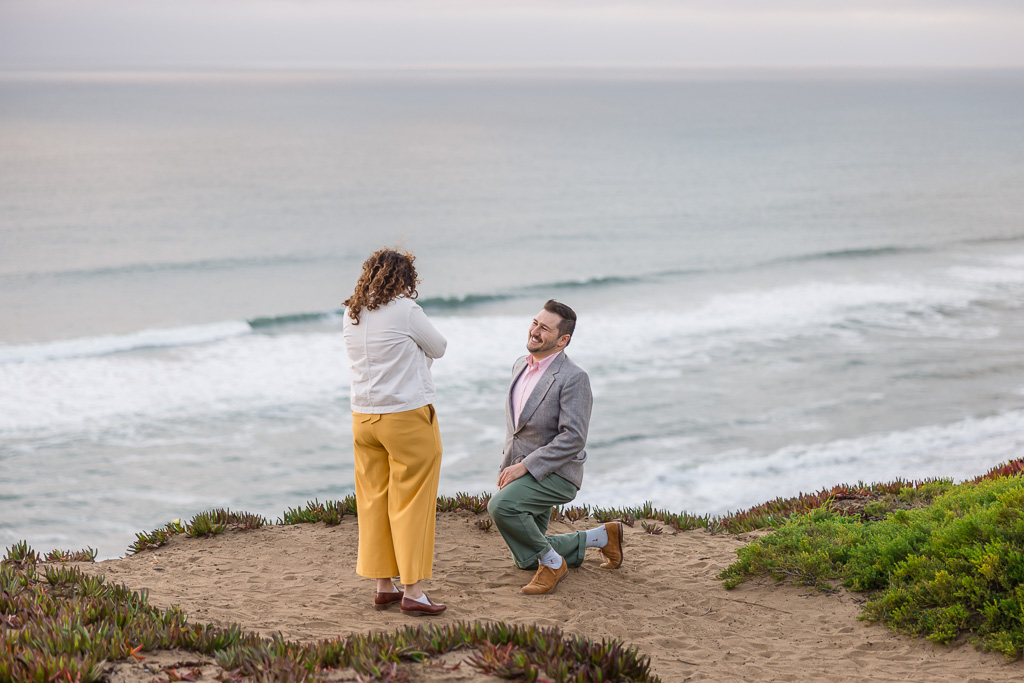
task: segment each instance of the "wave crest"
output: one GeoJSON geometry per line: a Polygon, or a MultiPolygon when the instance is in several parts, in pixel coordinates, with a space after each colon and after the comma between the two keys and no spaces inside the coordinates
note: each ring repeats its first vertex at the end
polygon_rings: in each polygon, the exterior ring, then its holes
{"type": "Polygon", "coordinates": [[[214,324],[144,330],[123,335],[108,335],[12,346],[0,346],[0,364],[36,362],[99,356],[150,348],[172,347],[206,343],[249,334],[253,330],[247,322],[229,321],[214,324]]]}

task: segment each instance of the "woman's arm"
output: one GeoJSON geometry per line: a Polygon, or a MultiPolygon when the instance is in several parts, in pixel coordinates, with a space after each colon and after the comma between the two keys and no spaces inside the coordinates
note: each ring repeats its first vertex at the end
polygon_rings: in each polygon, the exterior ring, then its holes
{"type": "Polygon", "coordinates": [[[442,357],[446,349],[447,343],[445,338],[433,325],[429,320],[420,306],[414,304],[410,309],[408,320],[410,335],[428,358],[434,359],[442,357]]]}

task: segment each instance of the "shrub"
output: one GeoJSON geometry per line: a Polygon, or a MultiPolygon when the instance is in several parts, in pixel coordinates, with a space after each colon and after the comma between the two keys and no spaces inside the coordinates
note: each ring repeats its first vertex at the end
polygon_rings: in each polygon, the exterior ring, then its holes
{"type": "Polygon", "coordinates": [[[868,523],[825,510],[792,516],[777,532],[737,551],[740,559],[720,574],[728,589],[753,576],[768,575],[776,579],[828,588],[830,580],[842,580],[845,586],[858,591],[876,591],[866,603],[863,618],[882,622],[896,630],[945,643],[967,631],[982,648],[1001,652],[1009,659],[1019,659],[1024,653],[1024,477],[1014,476],[973,481],[954,487],[938,481],[929,493],[936,496],[930,507],[908,510],[897,510],[881,521],[868,523]]]}

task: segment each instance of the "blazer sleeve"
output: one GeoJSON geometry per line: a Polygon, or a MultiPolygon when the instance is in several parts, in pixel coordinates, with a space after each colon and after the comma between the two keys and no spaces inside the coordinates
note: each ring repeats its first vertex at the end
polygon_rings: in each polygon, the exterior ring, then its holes
{"type": "Polygon", "coordinates": [[[593,403],[592,391],[587,373],[581,370],[568,377],[560,389],[559,398],[558,433],[551,441],[527,455],[522,462],[535,479],[541,480],[584,451],[586,443],[593,403]]]}

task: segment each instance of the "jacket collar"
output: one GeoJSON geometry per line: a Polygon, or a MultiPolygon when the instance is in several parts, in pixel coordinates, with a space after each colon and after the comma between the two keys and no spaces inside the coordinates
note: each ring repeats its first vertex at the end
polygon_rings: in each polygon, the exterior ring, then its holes
{"type": "MultiPolygon", "coordinates": [[[[563,350],[546,370],[537,383],[521,412],[517,425],[512,423],[513,418],[511,409],[506,411],[508,416],[507,425],[510,429],[514,428],[514,433],[519,432],[528,422],[548,391],[554,383],[563,364],[568,358],[563,350]]],[[[527,365],[529,356],[525,356],[517,362],[512,382],[508,390],[507,401],[511,401],[512,389],[527,365]]]]}

